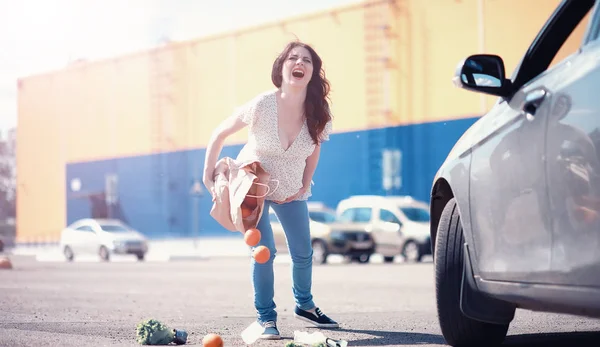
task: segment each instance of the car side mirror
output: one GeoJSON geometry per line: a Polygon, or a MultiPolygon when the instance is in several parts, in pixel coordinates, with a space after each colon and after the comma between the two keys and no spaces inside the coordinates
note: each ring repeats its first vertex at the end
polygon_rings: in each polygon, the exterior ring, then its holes
{"type": "Polygon", "coordinates": [[[458,65],[453,78],[453,82],[457,87],[478,92],[504,97],[508,96],[510,92],[511,81],[505,78],[505,67],[502,58],[496,55],[486,54],[478,54],[470,56],[458,65]]]}

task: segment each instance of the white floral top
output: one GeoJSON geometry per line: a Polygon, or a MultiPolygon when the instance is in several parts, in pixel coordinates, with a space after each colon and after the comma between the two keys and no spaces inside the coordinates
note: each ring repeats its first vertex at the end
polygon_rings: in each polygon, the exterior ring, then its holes
{"type": "MultiPolygon", "coordinates": [[[[272,180],[278,180],[278,184],[274,181],[269,184],[271,193],[266,200],[284,200],[288,197],[297,193],[302,186],[303,176],[307,157],[313,153],[315,146],[309,132],[305,121],[299,134],[287,150],[283,148],[279,138],[277,101],[276,90],[260,94],[252,100],[236,110],[235,115],[248,125],[248,142],[242,149],[236,159],[241,160],[258,160],[266,171],[270,174],[272,180]]],[[[326,126],[322,135],[322,140],[328,140],[332,125],[330,120],[326,126]]],[[[296,200],[306,200],[312,195],[310,186],[306,192],[296,200]]]]}

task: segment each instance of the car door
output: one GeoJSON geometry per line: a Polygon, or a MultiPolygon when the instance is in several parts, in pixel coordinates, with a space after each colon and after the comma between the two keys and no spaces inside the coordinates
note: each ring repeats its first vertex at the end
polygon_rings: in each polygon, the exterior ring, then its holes
{"type": "Polygon", "coordinates": [[[91,254],[96,250],[92,246],[93,242],[96,237],[95,233],[91,226],[87,225],[82,225],[73,230],[73,243],[74,249],[72,250],[76,253],[91,254]]]}
{"type": "Polygon", "coordinates": [[[375,229],[374,228],[374,233],[377,239],[378,246],[382,253],[385,248],[385,255],[395,255],[400,254],[405,239],[402,230],[403,224],[395,214],[389,209],[382,207],[379,211],[379,220],[375,229]]]}
{"type": "Polygon", "coordinates": [[[546,172],[546,129],[550,121],[544,116],[552,107],[547,101],[552,92],[548,86],[556,82],[558,65],[555,69],[547,70],[563,43],[593,4],[592,0],[578,1],[579,8],[573,1],[565,1],[556,11],[530,47],[512,80],[512,96],[500,100],[480,125],[481,135],[472,148],[470,191],[471,222],[478,266],[482,278],[497,280],[545,283],[551,282],[551,263],[553,246],[553,231],[547,187],[549,182],[546,172]]]}
{"type": "Polygon", "coordinates": [[[544,116],[548,118],[546,155],[548,176],[548,192],[550,200],[553,232],[553,241],[551,266],[553,283],[586,286],[600,286],[600,251],[600,170],[600,101],[597,92],[600,88],[600,41],[598,37],[600,30],[600,12],[597,7],[581,50],[561,63],[552,84],[548,86],[549,92],[548,102],[552,106],[544,116]]]}
{"type": "Polygon", "coordinates": [[[489,137],[481,140],[472,151],[470,198],[471,221],[478,265],[482,277],[487,279],[537,281],[535,274],[547,273],[550,268],[551,246],[551,237],[550,218],[547,214],[548,206],[545,172],[543,159],[545,136],[545,118],[528,119],[521,105],[524,98],[539,92],[540,83],[535,82],[523,88],[510,102],[502,101],[488,117],[492,121],[489,137]]]}

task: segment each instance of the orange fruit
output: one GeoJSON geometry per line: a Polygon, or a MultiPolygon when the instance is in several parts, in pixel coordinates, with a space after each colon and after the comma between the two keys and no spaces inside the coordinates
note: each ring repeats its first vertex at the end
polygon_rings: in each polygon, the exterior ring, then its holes
{"type": "Polygon", "coordinates": [[[243,204],[247,206],[247,207],[251,209],[255,209],[258,205],[258,203],[257,198],[253,197],[245,197],[243,204]]]}
{"type": "Polygon", "coordinates": [[[253,257],[257,263],[262,264],[266,263],[269,259],[270,257],[270,253],[269,249],[265,246],[260,246],[256,247],[253,252],[253,257]]]}
{"type": "Polygon", "coordinates": [[[7,257],[0,257],[0,269],[12,269],[12,264],[9,258],[7,257]]]}
{"type": "Polygon", "coordinates": [[[246,231],[244,235],[244,239],[246,244],[251,247],[256,246],[259,242],[261,238],[261,233],[258,229],[254,228],[251,228],[246,231]]]}
{"type": "Polygon", "coordinates": [[[243,218],[247,218],[248,217],[252,214],[253,210],[245,205],[243,205],[241,206],[242,216],[243,218]]]}
{"type": "Polygon", "coordinates": [[[218,335],[213,333],[208,333],[210,334],[205,335],[202,341],[202,345],[205,347],[223,347],[224,345],[222,338],[218,335]]]}

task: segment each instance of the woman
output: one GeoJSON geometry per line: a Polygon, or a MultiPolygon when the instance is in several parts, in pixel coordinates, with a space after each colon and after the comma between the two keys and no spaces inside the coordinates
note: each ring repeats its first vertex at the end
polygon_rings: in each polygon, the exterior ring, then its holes
{"type": "Polygon", "coordinates": [[[257,226],[261,233],[260,245],[268,246],[272,257],[263,265],[252,260],[254,299],[258,322],[264,329],[261,339],[279,339],[280,335],[276,325],[277,317],[274,300],[274,282],[273,261],[276,251],[268,210],[272,206],[284,228],[292,261],[293,292],[296,304],[295,317],[320,327],[337,328],[338,324],[327,316],[314,304],[311,291],[312,279],[312,249],[306,200],[311,196],[311,181],[319,159],[321,143],[329,139],[331,128],[331,118],[328,101],[329,83],[325,77],[321,59],[311,47],[299,42],[290,42],[274,62],[271,79],[277,89],[261,94],[240,108],[214,131],[207,147],[203,182],[214,197],[213,171],[226,138],[244,127],[249,126],[248,141],[238,155],[239,160],[257,159],[273,179],[280,181],[271,187],[272,194],[267,196],[262,216],[257,226]]]}

